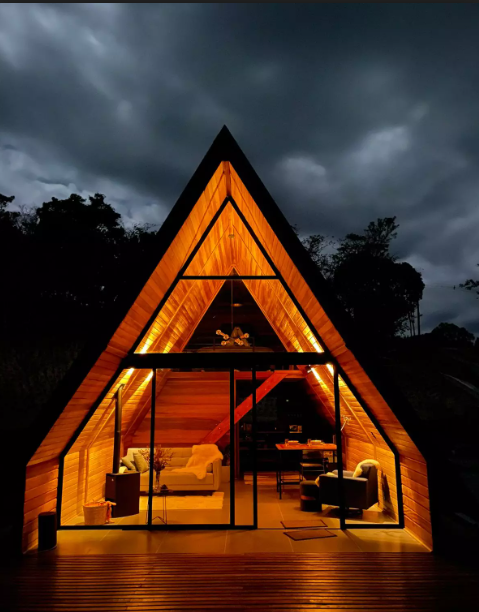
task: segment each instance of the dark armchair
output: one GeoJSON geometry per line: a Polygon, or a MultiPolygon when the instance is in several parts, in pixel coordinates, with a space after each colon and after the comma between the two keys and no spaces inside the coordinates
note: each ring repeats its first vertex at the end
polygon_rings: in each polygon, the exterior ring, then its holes
{"type": "MultiPolygon", "coordinates": [[[[352,508],[361,510],[369,508],[378,502],[378,480],[377,469],[375,465],[370,464],[362,466],[362,473],[360,477],[353,478],[353,472],[349,471],[343,471],[343,481],[345,504],[346,509],[352,508]]],[[[319,476],[320,500],[322,504],[336,506],[340,506],[339,485],[338,472],[336,471],[319,476]]]]}

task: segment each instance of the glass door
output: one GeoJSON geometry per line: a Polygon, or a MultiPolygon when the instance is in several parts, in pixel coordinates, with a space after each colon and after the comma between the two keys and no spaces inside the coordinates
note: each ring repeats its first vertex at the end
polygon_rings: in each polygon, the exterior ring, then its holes
{"type": "Polygon", "coordinates": [[[151,452],[154,459],[151,492],[151,511],[150,524],[156,527],[173,528],[177,526],[229,526],[231,519],[231,487],[229,475],[231,468],[228,464],[228,456],[232,456],[229,432],[231,408],[231,394],[230,372],[189,369],[173,369],[158,372],[151,418],[148,424],[151,429],[151,452]]]}

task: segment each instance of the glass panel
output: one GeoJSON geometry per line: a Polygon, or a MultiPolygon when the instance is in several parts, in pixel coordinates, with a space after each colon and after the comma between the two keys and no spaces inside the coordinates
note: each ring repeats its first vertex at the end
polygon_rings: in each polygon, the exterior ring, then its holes
{"type": "Polygon", "coordinates": [[[303,453],[302,462],[302,476],[306,481],[317,480],[319,488],[320,517],[326,527],[338,529],[340,525],[339,500],[338,461],[336,446],[336,429],[334,395],[333,377],[327,366],[314,366],[308,372],[309,390],[314,393],[311,399],[313,406],[312,410],[316,416],[316,421],[309,424],[305,442],[309,443],[309,449],[303,453]]]}
{"type": "MultiPolygon", "coordinates": [[[[284,351],[284,347],[262,310],[247,287],[249,281],[235,280],[226,280],[198,325],[185,348],[186,352],[193,351],[203,353],[218,351],[223,352],[247,352],[284,351]]],[[[254,281],[258,283],[265,283],[269,281],[254,281]]],[[[187,281],[191,283],[198,281],[187,281]]]]}
{"type": "Polygon", "coordinates": [[[228,279],[180,280],[135,351],[139,353],[198,352],[222,351],[227,352],[297,352],[312,351],[322,352],[322,348],[299,311],[279,280],[251,279],[240,280],[232,276],[228,279]]]}
{"type": "Polygon", "coordinates": [[[137,417],[138,412],[151,402],[151,370],[124,370],[104,400],[99,405],[65,458],[62,497],[62,525],[99,525],[106,524],[108,508],[105,502],[109,501],[114,504],[111,509],[111,525],[129,525],[146,524],[146,507],[142,506],[140,492],[142,476],[136,469],[128,469],[141,463],[141,456],[136,463],[131,438],[133,425],[137,417]]]}
{"type": "Polygon", "coordinates": [[[169,525],[228,524],[230,520],[228,466],[223,466],[226,460],[224,451],[229,439],[222,432],[229,421],[230,398],[229,393],[229,372],[164,370],[158,374],[158,380],[155,413],[155,439],[154,450],[156,458],[155,485],[153,493],[153,525],[169,525]]]}
{"type": "Polygon", "coordinates": [[[339,381],[344,471],[344,492],[347,528],[355,524],[375,524],[379,525],[390,524],[397,524],[397,506],[395,498],[396,486],[394,463],[394,456],[383,440],[381,435],[364,410],[340,376],[339,381]]]}

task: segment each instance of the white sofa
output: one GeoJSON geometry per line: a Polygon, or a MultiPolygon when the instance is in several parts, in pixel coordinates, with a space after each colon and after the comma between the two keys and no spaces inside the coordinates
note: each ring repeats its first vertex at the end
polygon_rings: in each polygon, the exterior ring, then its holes
{"type": "MultiPolygon", "coordinates": [[[[221,460],[217,459],[208,466],[206,477],[200,481],[195,474],[186,472],[175,473],[171,470],[181,467],[185,467],[192,454],[192,447],[188,448],[171,448],[172,454],[172,458],[168,467],[161,471],[160,480],[160,485],[166,485],[170,490],[177,491],[217,491],[221,483],[221,460]]],[[[149,485],[149,471],[141,473],[140,480],[140,487],[141,491],[148,491],[149,485]]],[[[139,452],[140,448],[129,448],[126,457],[133,462],[134,458],[134,454],[139,452]]],[[[155,473],[153,476],[155,483],[155,473]]]]}

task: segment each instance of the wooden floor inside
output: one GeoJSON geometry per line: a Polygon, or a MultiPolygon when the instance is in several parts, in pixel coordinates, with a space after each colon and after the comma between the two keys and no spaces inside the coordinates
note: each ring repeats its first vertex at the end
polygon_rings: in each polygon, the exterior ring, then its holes
{"type": "Polygon", "coordinates": [[[119,562],[113,562],[109,555],[57,556],[48,554],[28,555],[16,566],[11,563],[0,573],[1,609],[13,612],[23,610],[53,611],[60,610],[157,611],[198,610],[265,610],[271,611],[338,610],[346,611],[437,610],[451,611],[476,609],[479,594],[477,570],[461,568],[433,555],[368,553],[281,554],[258,553],[239,555],[140,555],[124,554],[119,562]]]}

